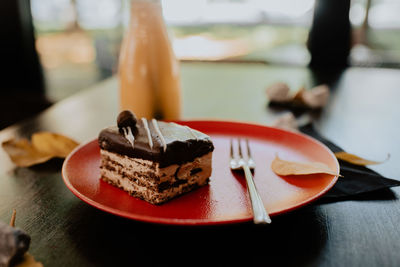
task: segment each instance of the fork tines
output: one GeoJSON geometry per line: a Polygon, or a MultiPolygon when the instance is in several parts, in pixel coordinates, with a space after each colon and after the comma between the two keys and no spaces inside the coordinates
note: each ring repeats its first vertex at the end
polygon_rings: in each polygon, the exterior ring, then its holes
{"type": "MultiPolygon", "coordinates": [[[[237,150],[237,154],[239,157],[240,158],[247,159],[247,160],[251,158],[251,153],[248,139],[246,137],[245,140],[245,144],[246,148],[245,149],[246,155],[244,155],[242,147],[242,143],[243,143],[241,138],[237,138],[237,145],[238,149],[237,150]]],[[[235,157],[235,153],[233,146],[233,139],[230,139],[230,151],[231,157],[235,157]]]]}

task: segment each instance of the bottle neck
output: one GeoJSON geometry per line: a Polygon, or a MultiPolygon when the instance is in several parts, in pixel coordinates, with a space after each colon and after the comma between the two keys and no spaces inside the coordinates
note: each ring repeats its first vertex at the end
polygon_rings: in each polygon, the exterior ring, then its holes
{"type": "Polygon", "coordinates": [[[148,13],[149,15],[154,14],[162,14],[162,11],[161,4],[160,0],[130,0],[130,9],[132,16],[133,14],[148,13]]]}
{"type": "Polygon", "coordinates": [[[159,0],[130,0],[130,23],[136,24],[145,21],[151,21],[160,23],[161,21],[163,24],[163,19],[161,1],[159,0]]]}
{"type": "Polygon", "coordinates": [[[131,3],[140,2],[155,3],[161,4],[160,3],[162,2],[159,0],[130,0],[131,3]]]}

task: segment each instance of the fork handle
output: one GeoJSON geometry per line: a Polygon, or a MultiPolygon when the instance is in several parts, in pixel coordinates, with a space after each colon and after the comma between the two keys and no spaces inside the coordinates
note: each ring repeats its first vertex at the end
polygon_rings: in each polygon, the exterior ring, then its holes
{"type": "Polygon", "coordinates": [[[253,214],[253,220],[255,224],[267,224],[271,223],[271,220],[265,208],[262,200],[260,196],[257,191],[256,187],[253,180],[253,176],[247,164],[243,164],[242,167],[244,171],[248,190],[250,197],[253,214]]]}

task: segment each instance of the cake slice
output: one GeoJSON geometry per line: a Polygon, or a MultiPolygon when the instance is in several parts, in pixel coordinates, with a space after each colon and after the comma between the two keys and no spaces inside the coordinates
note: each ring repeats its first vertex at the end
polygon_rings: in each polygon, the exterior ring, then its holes
{"type": "Polygon", "coordinates": [[[160,204],[201,186],[208,184],[211,173],[212,154],[214,147],[209,136],[186,126],[155,120],[148,120],[144,118],[137,120],[131,112],[123,110],[118,117],[118,126],[110,127],[101,131],[98,138],[101,151],[101,179],[128,192],[132,196],[140,198],[152,204],[160,204]]]}

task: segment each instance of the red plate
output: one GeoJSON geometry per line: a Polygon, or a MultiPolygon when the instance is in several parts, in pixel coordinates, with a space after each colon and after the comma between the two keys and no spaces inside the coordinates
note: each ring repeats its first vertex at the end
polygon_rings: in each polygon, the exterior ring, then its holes
{"type": "Polygon", "coordinates": [[[150,204],[142,200],[130,196],[125,192],[102,181],[99,172],[100,160],[99,147],[96,140],[80,146],[73,151],[64,162],[62,173],[65,184],[78,198],[99,209],[113,214],[128,218],[147,222],[180,225],[202,225],[236,223],[252,220],[250,203],[243,175],[231,172],[228,166],[229,160],[229,139],[238,137],[248,138],[257,167],[254,174],[254,180],[267,210],[271,216],[286,212],[302,206],[318,198],[331,188],[337,180],[337,176],[320,174],[297,177],[282,177],[275,175],[269,167],[277,152],[282,159],[297,161],[317,161],[325,163],[339,173],[339,165],[333,153],[321,143],[305,135],[260,125],[234,122],[208,121],[186,121],[178,123],[183,124],[208,134],[211,138],[215,147],[213,154],[213,168],[210,184],[158,206],[150,204]]]}

